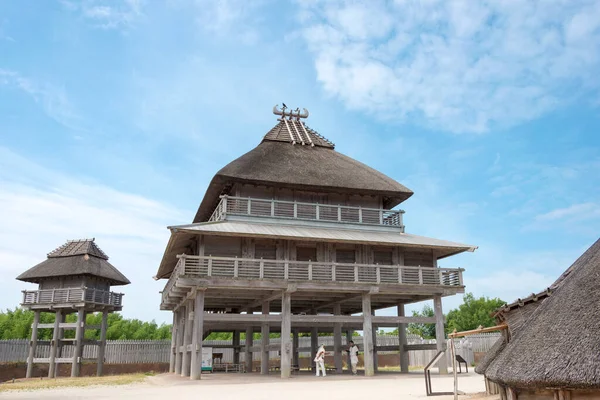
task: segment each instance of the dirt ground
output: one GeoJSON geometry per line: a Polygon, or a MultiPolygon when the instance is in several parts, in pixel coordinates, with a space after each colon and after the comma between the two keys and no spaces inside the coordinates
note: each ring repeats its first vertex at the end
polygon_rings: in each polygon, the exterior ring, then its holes
{"type": "MultiPolygon", "coordinates": [[[[276,376],[262,376],[258,374],[220,374],[203,374],[201,381],[194,381],[169,374],[163,374],[147,378],[143,383],[120,386],[103,386],[55,389],[3,393],[1,397],[13,399],[37,399],[41,400],[78,399],[131,399],[158,400],[171,399],[176,400],[195,399],[201,396],[208,399],[231,400],[305,400],[312,399],[341,400],[374,400],[392,396],[398,399],[426,399],[424,378],[422,373],[412,373],[405,375],[388,373],[369,378],[362,376],[354,377],[350,375],[333,375],[318,378],[309,373],[294,376],[284,380],[276,376]]],[[[466,392],[468,396],[460,396],[461,399],[470,399],[481,398],[485,388],[482,376],[473,373],[459,375],[459,390],[466,392]]],[[[453,385],[452,375],[443,376],[432,375],[433,391],[452,391],[453,385]]],[[[453,399],[453,396],[436,396],[437,400],[453,399]]]]}

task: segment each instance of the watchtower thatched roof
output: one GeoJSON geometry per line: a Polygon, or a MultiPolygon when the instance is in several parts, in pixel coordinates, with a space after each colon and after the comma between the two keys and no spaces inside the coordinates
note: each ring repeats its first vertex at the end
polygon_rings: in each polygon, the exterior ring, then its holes
{"type": "Polygon", "coordinates": [[[519,327],[510,340],[484,370],[487,377],[493,381],[517,388],[549,388],[600,389],[600,289],[600,238],[550,287],[550,294],[519,327]]]}
{"type": "Polygon", "coordinates": [[[393,179],[362,163],[335,151],[334,144],[300,121],[283,119],[266,134],[258,146],[222,168],[213,178],[194,219],[194,223],[207,221],[218,203],[220,195],[226,192],[228,187],[235,183],[244,183],[310,191],[383,196],[385,208],[392,208],[411,196],[413,192],[393,179]],[[297,142],[302,138],[303,142],[297,142]]]}
{"type": "Polygon", "coordinates": [[[67,242],[47,255],[48,259],[40,263],[18,276],[16,279],[27,282],[38,283],[51,278],[71,276],[79,276],[83,275],[99,277],[108,280],[111,285],[125,285],[131,283],[124,275],[108,262],[108,257],[97,245],[94,239],[83,239],[81,240],[71,240],[67,242]]]}

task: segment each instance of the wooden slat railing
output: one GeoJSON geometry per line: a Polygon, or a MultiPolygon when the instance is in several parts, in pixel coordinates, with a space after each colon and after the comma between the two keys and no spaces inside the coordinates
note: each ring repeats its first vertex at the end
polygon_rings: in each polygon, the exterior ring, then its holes
{"type": "Polygon", "coordinates": [[[54,304],[80,302],[103,304],[115,306],[122,306],[122,300],[123,294],[91,288],[58,288],[56,289],[48,289],[24,291],[22,305],[49,304],[54,304]]]}
{"type": "Polygon", "coordinates": [[[265,199],[234,197],[224,195],[208,221],[212,222],[224,220],[229,215],[265,217],[288,219],[367,225],[390,226],[403,229],[403,211],[336,205],[265,199]]]}
{"type": "Polygon", "coordinates": [[[234,258],[230,257],[200,256],[183,255],[178,256],[178,263],[163,291],[163,304],[167,299],[172,288],[180,276],[195,277],[208,277],[302,281],[331,282],[348,282],[374,284],[427,285],[459,287],[463,286],[462,279],[462,269],[441,268],[413,266],[367,264],[354,264],[323,262],[234,258]]]}

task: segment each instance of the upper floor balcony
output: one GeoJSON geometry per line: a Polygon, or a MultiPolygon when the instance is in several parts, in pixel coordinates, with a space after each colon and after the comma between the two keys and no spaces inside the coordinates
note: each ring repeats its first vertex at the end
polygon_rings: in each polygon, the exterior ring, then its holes
{"type": "Polygon", "coordinates": [[[116,307],[121,307],[123,294],[97,289],[96,288],[61,288],[53,289],[31,290],[23,291],[23,297],[22,306],[55,306],[61,304],[68,304],[85,303],[97,305],[106,305],[116,307]]]}
{"type": "Polygon", "coordinates": [[[221,221],[227,219],[242,219],[253,218],[295,221],[296,224],[308,224],[312,225],[331,224],[353,226],[389,229],[404,232],[403,217],[404,211],[361,207],[291,201],[266,199],[235,197],[223,195],[212,215],[208,222],[221,221]]]}

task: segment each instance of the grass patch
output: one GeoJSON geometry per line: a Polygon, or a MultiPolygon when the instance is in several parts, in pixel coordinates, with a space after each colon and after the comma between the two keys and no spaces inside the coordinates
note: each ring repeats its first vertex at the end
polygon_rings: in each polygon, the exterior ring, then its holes
{"type": "Polygon", "coordinates": [[[48,378],[40,379],[36,378],[15,380],[15,382],[10,381],[0,384],[0,392],[25,390],[25,391],[57,388],[74,387],[81,387],[99,385],[125,385],[135,383],[142,382],[152,373],[139,373],[137,374],[131,374],[110,376],[94,377],[66,378],[58,378],[54,379],[48,378]]]}

